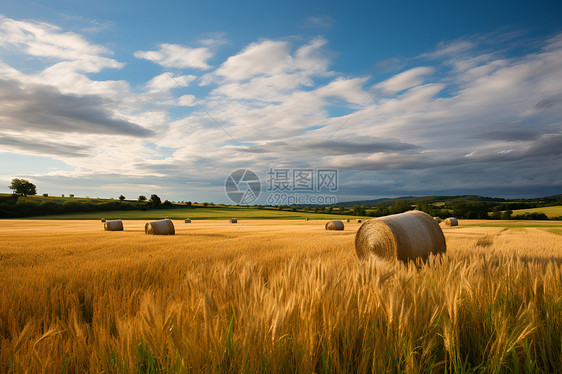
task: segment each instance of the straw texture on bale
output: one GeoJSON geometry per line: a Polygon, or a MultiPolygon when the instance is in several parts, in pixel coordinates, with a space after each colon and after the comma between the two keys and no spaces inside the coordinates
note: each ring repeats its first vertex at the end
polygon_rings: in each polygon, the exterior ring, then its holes
{"type": "Polygon", "coordinates": [[[325,228],[327,230],[344,230],[344,223],[341,221],[330,221],[326,223],[325,228]]]}
{"type": "Polygon", "coordinates": [[[168,219],[164,219],[162,220],[147,222],[145,225],[145,233],[151,235],[175,235],[175,229],[172,221],[168,219]]]}
{"type": "Polygon", "coordinates": [[[185,223],[191,223],[191,220],[189,219],[185,219],[185,223]]]}
{"type": "Polygon", "coordinates": [[[102,222],[106,222],[106,218],[101,218],[101,222],[104,223],[102,222]]]}
{"type": "Polygon", "coordinates": [[[107,219],[104,223],[104,230],[107,231],[122,231],[124,230],[122,221],[120,220],[111,220],[107,221],[107,219]]]}
{"type": "Polygon", "coordinates": [[[405,213],[391,215],[366,221],[356,233],[355,246],[358,257],[364,258],[371,254],[386,259],[407,262],[418,258],[427,259],[430,254],[444,253],[446,249],[445,239],[441,228],[428,214],[418,211],[410,211],[405,213]]]}
{"type": "Polygon", "coordinates": [[[433,218],[437,223],[441,223],[442,221],[443,220],[439,217],[433,217],[433,218]]]}
{"type": "Polygon", "coordinates": [[[237,223],[237,219],[235,218],[231,218],[230,221],[230,223],[237,223]]]}
{"type": "Polygon", "coordinates": [[[458,226],[458,221],[457,219],[453,217],[449,217],[444,220],[445,225],[450,226],[458,226]]]}

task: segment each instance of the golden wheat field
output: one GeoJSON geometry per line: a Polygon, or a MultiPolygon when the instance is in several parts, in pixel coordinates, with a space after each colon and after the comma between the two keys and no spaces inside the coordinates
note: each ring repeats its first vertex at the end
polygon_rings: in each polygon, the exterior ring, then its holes
{"type": "Polygon", "coordinates": [[[447,254],[422,263],[407,265],[376,260],[358,261],[354,248],[354,237],[360,223],[347,223],[344,231],[325,232],[324,221],[239,221],[238,225],[222,221],[175,221],[176,236],[145,236],[143,221],[124,221],[125,232],[104,232],[100,221],[56,221],[2,220],[0,227],[0,372],[375,372],[560,372],[562,365],[562,226],[550,222],[529,227],[514,223],[509,227],[478,227],[479,221],[461,221],[459,227],[443,228],[447,243],[447,254]]]}

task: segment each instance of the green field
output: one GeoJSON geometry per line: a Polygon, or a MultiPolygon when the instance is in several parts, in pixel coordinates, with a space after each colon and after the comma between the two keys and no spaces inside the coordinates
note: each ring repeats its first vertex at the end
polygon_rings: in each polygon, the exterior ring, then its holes
{"type": "Polygon", "coordinates": [[[556,217],[562,217],[562,206],[547,206],[549,207],[544,207],[528,209],[513,210],[513,215],[518,215],[528,213],[542,213],[546,214],[549,218],[556,217]]]}
{"type": "Polygon", "coordinates": [[[363,218],[358,216],[334,214],[282,211],[277,209],[260,209],[252,207],[198,207],[194,208],[154,209],[143,211],[138,210],[76,213],[31,217],[25,219],[56,220],[82,220],[99,219],[102,217],[108,219],[161,219],[167,217],[171,219],[183,219],[188,218],[200,220],[210,220],[235,218],[242,219],[325,219],[341,220],[363,218]]]}

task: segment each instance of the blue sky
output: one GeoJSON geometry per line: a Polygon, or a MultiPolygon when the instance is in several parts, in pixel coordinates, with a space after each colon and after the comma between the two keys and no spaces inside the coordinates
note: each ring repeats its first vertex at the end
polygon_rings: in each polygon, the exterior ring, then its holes
{"type": "Polygon", "coordinates": [[[528,197],[562,193],[562,6],[558,1],[434,2],[404,1],[214,2],[62,1],[36,2],[6,0],[0,7],[0,180],[6,192],[11,177],[24,177],[35,181],[41,193],[109,197],[157,193],[171,200],[227,202],[223,185],[230,171],[248,167],[265,179],[268,168],[337,168],[340,173],[339,201],[390,196],[470,193],[506,197],[528,197]]]}

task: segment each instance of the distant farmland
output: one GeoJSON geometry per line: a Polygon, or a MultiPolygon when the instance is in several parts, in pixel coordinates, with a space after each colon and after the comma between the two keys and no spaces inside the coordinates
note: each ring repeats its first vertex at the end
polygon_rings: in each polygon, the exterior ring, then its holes
{"type": "Polygon", "coordinates": [[[546,214],[549,218],[558,217],[562,217],[562,206],[550,206],[546,207],[542,207],[529,209],[525,209],[513,210],[513,215],[519,215],[527,213],[542,213],[546,214]]]}

